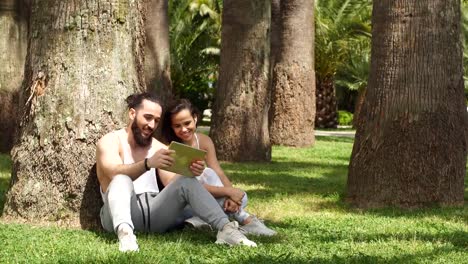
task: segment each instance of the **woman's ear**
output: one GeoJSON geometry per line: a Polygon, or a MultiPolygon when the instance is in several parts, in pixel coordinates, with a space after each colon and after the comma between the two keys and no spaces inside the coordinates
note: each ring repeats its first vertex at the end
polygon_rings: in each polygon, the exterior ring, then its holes
{"type": "Polygon", "coordinates": [[[196,115],[194,117],[195,125],[197,125],[197,121],[198,119],[196,115]]]}

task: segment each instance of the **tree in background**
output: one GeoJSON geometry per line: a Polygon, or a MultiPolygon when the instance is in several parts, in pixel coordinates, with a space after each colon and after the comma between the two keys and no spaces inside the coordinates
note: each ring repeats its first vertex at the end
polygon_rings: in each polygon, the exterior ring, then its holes
{"type": "Polygon", "coordinates": [[[0,3],[0,61],[2,62],[0,66],[0,104],[3,108],[0,112],[0,152],[8,152],[12,149],[17,122],[18,103],[17,99],[19,90],[23,79],[24,69],[24,64],[26,55],[27,43],[27,10],[23,1],[5,0],[0,3]]]}
{"type": "Polygon", "coordinates": [[[146,8],[146,17],[145,30],[146,34],[145,57],[145,77],[147,89],[158,94],[162,101],[165,102],[172,97],[172,88],[170,64],[169,31],[168,0],[145,0],[146,8]]]}
{"type": "Polygon", "coordinates": [[[222,28],[222,43],[219,81],[214,104],[210,134],[217,148],[218,156],[221,160],[240,161],[269,161],[271,157],[271,148],[268,130],[268,119],[269,97],[268,87],[269,79],[270,40],[269,36],[270,24],[270,0],[226,0],[223,7],[222,28]]]}
{"type": "Polygon", "coordinates": [[[270,137],[272,144],[294,146],[308,146],[314,143],[315,94],[314,51],[314,31],[313,22],[314,0],[291,0],[289,1],[280,1],[279,12],[279,18],[272,18],[272,21],[279,20],[278,27],[278,48],[274,56],[274,64],[272,73],[270,118],[269,125],[270,137]]]}
{"type": "Polygon", "coordinates": [[[411,0],[383,0],[374,2],[372,21],[372,47],[370,79],[362,111],[365,122],[358,127],[350,164],[347,191],[347,196],[350,202],[360,207],[396,206],[405,207],[415,207],[428,204],[463,205],[465,168],[466,162],[466,141],[464,133],[466,112],[463,91],[462,51],[460,21],[460,0],[415,1],[411,0]]]}
{"type": "Polygon", "coordinates": [[[367,21],[370,14],[371,0],[334,0],[330,1],[320,0],[315,0],[315,60],[316,82],[316,106],[315,127],[322,128],[335,128],[337,125],[337,105],[335,89],[335,85],[336,75],[339,69],[349,60],[348,56],[355,50],[354,44],[356,39],[366,36],[370,30],[370,26],[367,21]]]}
{"type": "Polygon", "coordinates": [[[101,199],[94,169],[96,142],[103,134],[123,126],[124,99],[133,92],[146,90],[143,70],[144,34],[141,1],[101,1],[95,0],[79,1],[43,0],[32,1],[29,34],[29,41],[23,86],[21,92],[20,105],[25,106],[21,114],[21,123],[19,139],[12,150],[13,169],[10,189],[7,194],[4,215],[32,220],[74,221],[79,213],[80,222],[83,227],[99,225],[98,220],[101,199]]]}
{"type": "Polygon", "coordinates": [[[353,39],[351,45],[353,49],[349,51],[346,61],[338,69],[335,82],[338,100],[340,98],[339,94],[341,91],[342,109],[354,111],[353,125],[356,127],[360,116],[362,106],[366,93],[370,68],[370,32],[368,37],[362,37],[353,39]]]}
{"type": "Polygon", "coordinates": [[[171,66],[171,73],[175,96],[189,99],[202,111],[207,108],[210,108],[218,75],[219,53],[221,29],[221,0],[181,0],[183,1],[169,0],[170,26],[171,66]]]}
{"type": "Polygon", "coordinates": [[[463,54],[464,76],[465,97],[468,102],[468,0],[463,0],[462,3],[462,11],[461,13],[462,17],[462,21],[463,43],[464,49],[463,54]]]}

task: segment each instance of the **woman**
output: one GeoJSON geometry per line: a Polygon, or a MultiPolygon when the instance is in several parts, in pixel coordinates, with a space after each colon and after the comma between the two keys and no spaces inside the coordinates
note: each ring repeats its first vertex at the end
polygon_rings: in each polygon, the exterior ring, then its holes
{"type": "Polygon", "coordinates": [[[196,133],[196,129],[198,118],[198,111],[187,99],[180,99],[169,105],[164,114],[163,119],[162,132],[163,140],[167,145],[172,141],[176,141],[197,148],[207,151],[205,160],[207,167],[201,175],[196,177],[217,200],[227,214],[232,217],[242,225],[242,229],[247,234],[251,234],[272,236],[277,233],[273,230],[268,228],[258,219],[244,210],[247,204],[247,195],[243,190],[233,187],[232,184],[221,168],[216,156],[216,152],[213,142],[209,136],[200,133],[196,133]]]}

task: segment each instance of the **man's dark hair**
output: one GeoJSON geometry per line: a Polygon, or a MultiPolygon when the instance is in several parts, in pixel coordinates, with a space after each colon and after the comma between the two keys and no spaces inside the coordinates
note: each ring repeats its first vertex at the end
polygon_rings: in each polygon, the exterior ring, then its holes
{"type": "Polygon", "coordinates": [[[141,93],[136,93],[131,95],[127,97],[125,101],[126,101],[128,108],[129,109],[134,108],[132,109],[137,109],[142,103],[143,100],[148,100],[150,101],[158,104],[161,105],[161,103],[159,99],[155,94],[147,92],[143,92],[141,93]]]}

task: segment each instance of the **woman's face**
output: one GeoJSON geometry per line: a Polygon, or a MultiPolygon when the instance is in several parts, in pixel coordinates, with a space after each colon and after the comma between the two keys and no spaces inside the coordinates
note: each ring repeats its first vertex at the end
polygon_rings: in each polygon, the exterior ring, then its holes
{"type": "Polygon", "coordinates": [[[193,117],[188,109],[185,109],[171,116],[171,126],[176,136],[180,139],[185,142],[187,141],[191,141],[196,128],[196,118],[193,117]]]}

